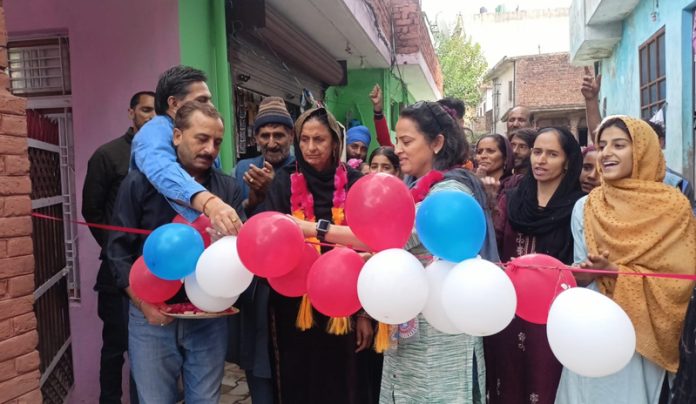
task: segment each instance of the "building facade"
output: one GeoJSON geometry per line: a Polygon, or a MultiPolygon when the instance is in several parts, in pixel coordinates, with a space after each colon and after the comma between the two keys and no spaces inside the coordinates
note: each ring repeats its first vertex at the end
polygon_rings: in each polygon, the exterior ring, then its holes
{"type": "Polygon", "coordinates": [[[236,159],[256,150],[253,144],[239,144],[248,138],[248,113],[253,110],[253,101],[268,95],[283,96],[290,110],[299,113],[303,99],[310,97],[325,104],[344,124],[355,118],[371,127],[372,113],[368,93],[377,82],[385,89],[386,115],[393,123],[402,105],[417,99],[440,99],[443,79],[418,0],[333,0],[319,4],[310,0],[287,2],[280,0],[146,0],[4,0],[7,23],[7,48],[0,49],[0,69],[9,64],[9,78],[0,78],[13,94],[0,94],[0,137],[15,136],[0,146],[0,260],[18,264],[0,269],[0,398],[25,396],[35,403],[42,392],[46,403],[93,403],[98,401],[101,329],[94,286],[99,264],[99,248],[86,226],[74,224],[81,220],[82,190],[88,160],[97,147],[123,134],[130,124],[127,117],[128,101],[136,91],[154,90],[159,74],[173,65],[186,64],[207,72],[213,100],[227,124],[221,156],[224,171],[233,169],[236,159]],[[32,213],[58,218],[61,222],[28,216],[32,213]],[[5,112],[5,101],[15,107],[5,112]]]}
{"type": "Polygon", "coordinates": [[[532,112],[534,125],[538,127],[555,126],[567,126],[583,145],[588,144],[584,99],[580,92],[583,75],[583,68],[570,65],[568,53],[545,54],[513,57],[506,57],[499,61],[484,77],[487,86],[485,108],[479,109],[480,118],[485,118],[487,123],[486,132],[505,134],[507,130],[506,123],[509,112],[515,106],[525,106],[532,112]]]}
{"type": "Polygon", "coordinates": [[[682,173],[693,182],[694,178],[694,105],[694,63],[696,52],[694,13],[696,2],[689,0],[681,0],[657,2],[649,0],[573,0],[571,7],[571,34],[570,51],[572,64],[594,66],[595,73],[602,73],[602,87],[600,95],[600,110],[602,115],[625,114],[648,119],[660,114],[666,130],[666,146],[664,153],[669,167],[682,173]]]}

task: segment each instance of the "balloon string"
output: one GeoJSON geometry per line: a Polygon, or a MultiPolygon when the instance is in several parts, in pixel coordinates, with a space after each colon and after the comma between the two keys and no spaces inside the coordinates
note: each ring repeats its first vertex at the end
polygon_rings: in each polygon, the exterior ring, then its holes
{"type": "MultiPolygon", "coordinates": [[[[122,232],[135,234],[148,235],[152,233],[152,230],[148,230],[135,228],[116,226],[107,225],[74,220],[70,220],[66,222],[70,222],[90,227],[113,231],[117,231],[122,232]]],[[[33,212],[31,215],[33,217],[56,221],[63,222],[66,220],[56,217],[33,212]]]]}

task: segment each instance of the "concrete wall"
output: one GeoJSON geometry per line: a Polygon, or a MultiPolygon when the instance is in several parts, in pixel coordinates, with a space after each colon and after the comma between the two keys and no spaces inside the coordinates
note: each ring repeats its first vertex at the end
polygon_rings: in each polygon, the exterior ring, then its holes
{"type": "Polygon", "coordinates": [[[515,105],[514,85],[515,79],[515,62],[513,62],[508,64],[506,69],[501,71],[499,75],[495,77],[499,83],[499,87],[493,87],[492,100],[490,107],[494,109],[494,133],[505,134],[507,131],[507,127],[505,122],[500,122],[506,112],[515,105]],[[513,86],[512,97],[510,94],[508,82],[513,82],[513,86]],[[498,105],[496,109],[495,105],[496,92],[498,92],[498,105]]]}
{"type": "Polygon", "coordinates": [[[466,34],[471,36],[475,42],[480,44],[489,66],[493,66],[505,56],[510,57],[542,53],[565,52],[569,51],[569,24],[568,9],[560,9],[537,10],[524,10],[501,13],[490,12],[482,14],[464,15],[464,27],[466,34]]]}
{"type": "MultiPolygon", "coordinates": [[[[154,90],[159,73],[179,62],[178,6],[176,2],[165,0],[4,0],[7,27],[10,38],[43,32],[66,32],[70,42],[73,119],[75,146],[75,178],[78,191],[82,189],[88,159],[98,146],[123,134],[129,125],[127,114],[128,103],[132,94],[141,90],[154,90]]],[[[72,403],[94,403],[98,401],[99,352],[101,344],[101,323],[96,314],[96,294],[92,290],[98,268],[98,247],[87,228],[80,226],[78,237],[82,300],[71,306],[70,316],[75,372],[75,388],[71,397],[72,403]]],[[[81,191],[76,194],[77,212],[82,203],[81,191]]]]}
{"type": "Polygon", "coordinates": [[[606,114],[625,114],[640,117],[639,46],[664,26],[665,30],[667,95],[666,123],[667,133],[667,147],[665,151],[668,166],[687,175],[693,179],[694,171],[693,97],[692,58],[691,40],[692,20],[691,11],[696,4],[693,0],[677,0],[666,2],[660,2],[660,10],[655,10],[653,0],[643,0],[623,22],[622,38],[616,47],[611,57],[603,60],[601,71],[603,76],[601,98],[606,97],[606,114]],[[654,17],[650,13],[657,11],[654,17]]]}

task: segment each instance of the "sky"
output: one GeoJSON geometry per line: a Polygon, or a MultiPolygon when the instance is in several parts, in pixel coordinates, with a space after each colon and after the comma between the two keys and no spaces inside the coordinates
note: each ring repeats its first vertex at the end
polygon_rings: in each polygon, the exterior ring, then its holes
{"type": "Polygon", "coordinates": [[[507,11],[513,11],[519,6],[520,10],[540,9],[564,7],[569,7],[572,0],[453,0],[422,0],[422,8],[426,13],[431,23],[438,21],[454,21],[458,12],[465,14],[478,14],[481,7],[486,7],[489,12],[494,11],[497,5],[504,5],[507,11]]]}

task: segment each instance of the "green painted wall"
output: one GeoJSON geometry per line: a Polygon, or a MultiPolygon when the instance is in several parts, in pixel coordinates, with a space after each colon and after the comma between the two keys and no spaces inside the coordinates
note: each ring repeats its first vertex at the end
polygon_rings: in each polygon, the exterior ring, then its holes
{"type": "Polygon", "coordinates": [[[208,75],[208,85],[213,97],[213,102],[221,114],[225,123],[225,129],[224,138],[220,154],[223,169],[226,173],[231,171],[234,164],[235,154],[234,138],[232,134],[234,124],[230,72],[227,48],[227,38],[225,18],[225,0],[179,0],[179,32],[181,63],[187,65],[201,69],[208,75]]]}
{"type": "Polygon", "coordinates": [[[398,117],[398,107],[400,103],[406,105],[415,101],[414,97],[408,93],[405,87],[399,79],[387,69],[361,69],[348,71],[348,86],[334,86],[327,88],[325,96],[325,103],[328,109],[346,126],[350,119],[357,119],[370,129],[372,136],[372,142],[370,146],[370,150],[379,146],[376,139],[373,117],[373,109],[369,94],[376,83],[381,85],[383,92],[385,117],[392,131],[398,117]]]}

